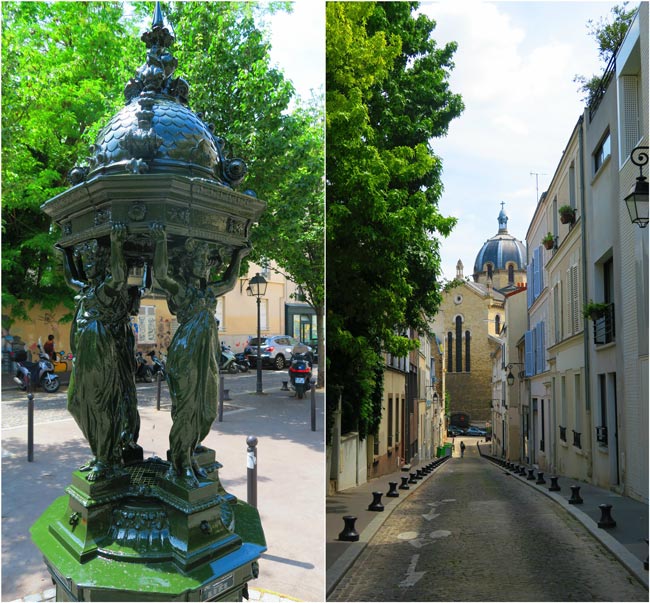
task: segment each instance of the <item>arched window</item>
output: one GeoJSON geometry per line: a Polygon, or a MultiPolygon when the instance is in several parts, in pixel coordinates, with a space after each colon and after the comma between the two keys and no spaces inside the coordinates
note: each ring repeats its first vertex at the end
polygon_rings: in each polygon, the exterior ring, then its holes
{"type": "Polygon", "coordinates": [[[508,283],[510,284],[514,284],[514,266],[515,265],[511,264],[508,267],[508,283]]]}
{"type": "Polygon", "coordinates": [[[462,372],[462,320],[461,316],[457,316],[456,319],[456,372],[462,372]]]}
{"type": "Polygon", "coordinates": [[[495,331],[497,335],[500,334],[501,326],[500,327],[501,318],[500,320],[500,315],[496,315],[495,320],[495,331]]]}
{"type": "Polygon", "coordinates": [[[470,331],[465,331],[465,368],[466,372],[470,373],[470,341],[471,337],[470,335],[470,331]]]}
{"type": "Polygon", "coordinates": [[[490,263],[488,263],[486,267],[487,269],[487,277],[491,279],[492,277],[493,279],[493,265],[490,263]]]}
{"type": "Polygon", "coordinates": [[[452,354],[453,336],[450,330],[447,337],[447,360],[448,364],[447,371],[452,373],[453,369],[452,354]]]}

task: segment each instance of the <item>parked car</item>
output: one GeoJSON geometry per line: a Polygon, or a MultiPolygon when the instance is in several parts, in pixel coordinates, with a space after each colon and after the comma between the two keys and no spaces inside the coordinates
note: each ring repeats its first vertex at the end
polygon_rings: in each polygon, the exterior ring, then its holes
{"type": "Polygon", "coordinates": [[[451,425],[448,429],[448,437],[455,437],[460,436],[465,434],[465,430],[457,426],[451,425]]]}
{"type": "MultiPolygon", "coordinates": [[[[260,357],[262,362],[262,366],[271,366],[276,369],[280,370],[288,366],[292,353],[292,349],[299,342],[296,338],[286,335],[275,335],[260,338],[260,357]]],[[[256,367],[257,357],[258,340],[255,336],[249,342],[248,346],[250,350],[246,356],[252,367],[256,367]]],[[[309,354],[312,358],[313,351],[309,347],[309,354]]]]}
{"type": "Polygon", "coordinates": [[[468,436],[483,437],[487,437],[487,431],[484,430],[473,426],[469,426],[465,431],[464,435],[468,436]]]}

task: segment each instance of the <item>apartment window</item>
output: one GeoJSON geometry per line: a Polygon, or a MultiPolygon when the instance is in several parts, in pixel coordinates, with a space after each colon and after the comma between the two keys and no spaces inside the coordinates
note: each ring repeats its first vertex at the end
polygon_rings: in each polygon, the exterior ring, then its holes
{"type": "Polygon", "coordinates": [[[581,385],[580,374],[574,374],[574,419],[575,431],[580,432],[582,431],[582,410],[581,389],[581,385]]]}
{"type": "Polygon", "coordinates": [[[611,155],[611,143],[610,134],[608,131],[607,133],[596,149],[593,155],[594,159],[594,173],[595,175],[605,162],[607,158],[611,155]]]}
{"type": "Polygon", "coordinates": [[[456,343],[456,372],[462,372],[462,318],[458,315],[455,320],[456,326],[456,331],[455,335],[456,343]]]}
{"type": "Polygon", "coordinates": [[[567,423],[567,403],[566,394],[567,396],[566,387],[566,378],[563,374],[560,379],[560,416],[561,424],[566,427],[567,423]]]}
{"type": "Polygon", "coordinates": [[[395,399],[395,424],[394,422],[395,428],[395,444],[398,444],[400,441],[400,429],[402,414],[403,404],[403,400],[401,403],[400,399],[395,399]]]}
{"type": "Polygon", "coordinates": [[[224,314],[224,300],[223,296],[218,298],[215,314],[215,317],[218,322],[219,327],[219,331],[225,331],[224,314]]]}
{"type": "Polygon", "coordinates": [[[602,434],[606,434],[607,426],[607,382],[605,374],[598,374],[598,383],[599,389],[598,393],[599,397],[600,423],[598,426],[605,429],[601,429],[601,433],[597,435],[599,443],[607,445],[607,438],[598,437],[602,434]]]}
{"type": "Polygon", "coordinates": [[[567,270],[568,300],[568,309],[569,331],[570,334],[577,334],[580,329],[581,310],[579,284],[578,264],[574,264],[567,270]]]}
{"type": "Polygon", "coordinates": [[[155,306],[140,306],[136,324],[136,340],[138,344],[153,344],[157,343],[156,336],[156,310],[155,306]]]}
{"type": "Polygon", "coordinates": [[[576,201],[576,188],[575,171],[575,167],[572,162],[569,169],[569,203],[572,208],[577,208],[576,201]]]}
{"type": "Polygon", "coordinates": [[[562,338],[562,327],[561,304],[561,295],[560,290],[561,282],[558,282],[553,288],[553,303],[554,341],[556,344],[560,342],[562,338]]]}

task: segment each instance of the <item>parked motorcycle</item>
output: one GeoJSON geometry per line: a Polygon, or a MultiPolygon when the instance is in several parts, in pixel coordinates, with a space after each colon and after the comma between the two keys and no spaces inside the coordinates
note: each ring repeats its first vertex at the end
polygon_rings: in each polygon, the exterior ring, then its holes
{"type": "Polygon", "coordinates": [[[235,358],[240,372],[248,372],[250,368],[250,363],[247,358],[245,352],[235,353],[235,358]]]}
{"type": "Polygon", "coordinates": [[[288,370],[290,381],[290,388],[296,392],[296,396],[301,400],[304,396],[305,392],[311,389],[312,368],[308,354],[294,354],[291,358],[290,366],[288,370]]]}
{"type": "Polygon", "coordinates": [[[221,356],[219,365],[221,371],[226,372],[230,374],[235,374],[239,372],[238,364],[235,355],[231,350],[229,346],[225,346],[222,342],[221,347],[221,356]]]}
{"type": "Polygon", "coordinates": [[[49,393],[57,392],[60,386],[60,381],[58,376],[54,370],[54,366],[50,359],[49,355],[44,352],[40,344],[38,344],[39,356],[38,362],[33,362],[28,360],[28,352],[24,350],[14,353],[14,359],[17,363],[17,371],[14,380],[22,391],[27,391],[31,385],[40,385],[43,390],[49,393]]]}
{"type": "Polygon", "coordinates": [[[142,352],[136,352],[136,367],[135,376],[136,382],[143,381],[150,384],[153,380],[153,371],[151,366],[147,362],[145,358],[143,357],[142,352]]]}
{"type": "Polygon", "coordinates": [[[156,352],[152,350],[145,355],[149,356],[151,359],[153,364],[152,371],[153,377],[156,378],[159,373],[161,375],[160,379],[164,381],[166,378],[166,370],[164,361],[156,356],[156,352]]]}

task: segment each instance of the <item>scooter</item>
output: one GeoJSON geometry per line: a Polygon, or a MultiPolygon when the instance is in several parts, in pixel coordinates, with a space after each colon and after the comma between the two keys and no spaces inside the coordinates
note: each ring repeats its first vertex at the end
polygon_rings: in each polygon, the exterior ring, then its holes
{"type": "Polygon", "coordinates": [[[29,354],[25,350],[14,353],[14,359],[17,363],[17,371],[14,380],[22,391],[27,391],[31,385],[39,384],[45,392],[52,393],[57,392],[60,386],[60,381],[58,376],[54,371],[54,366],[50,359],[49,355],[44,352],[40,344],[38,344],[39,356],[39,362],[32,362],[27,360],[29,354]]]}
{"type": "Polygon", "coordinates": [[[166,374],[165,363],[161,359],[156,356],[156,352],[152,350],[145,355],[149,356],[151,359],[153,364],[152,371],[153,377],[156,378],[159,373],[161,375],[160,379],[164,381],[166,378],[166,374]]]}
{"type": "Polygon", "coordinates": [[[239,372],[238,364],[236,360],[235,355],[231,350],[229,346],[225,346],[222,342],[221,349],[220,370],[226,372],[230,374],[235,374],[239,372]]]}
{"type": "Polygon", "coordinates": [[[296,392],[296,396],[301,400],[304,396],[305,392],[311,389],[312,368],[307,354],[293,354],[288,371],[290,380],[290,387],[296,392]]]}
{"type": "Polygon", "coordinates": [[[142,352],[136,352],[136,367],[135,376],[136,382],[143,381],[150,384],[153,380],[153,371],[150,365],[148,365],[145,358],[143,357],[142,352]]]}
{"type": "Polygon", "coordinates": [[[235,358],[240,372],[248,372],[250,368],[250,363],[246,357],[246,352],[235,353],[235,358]]]}

